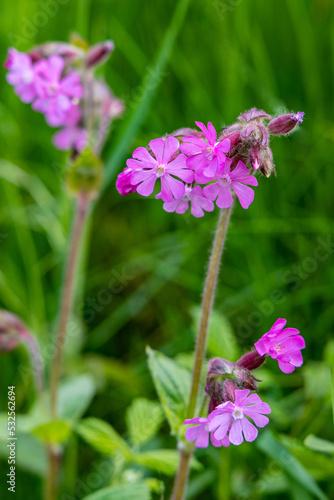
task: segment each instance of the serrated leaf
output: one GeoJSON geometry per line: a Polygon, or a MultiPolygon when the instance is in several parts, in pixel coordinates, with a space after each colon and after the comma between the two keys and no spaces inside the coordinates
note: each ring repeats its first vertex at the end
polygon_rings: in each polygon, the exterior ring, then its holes
{"type": "Polygon", "coordinates": [[[183,424],[186,414],[186,410],[189,397],[191,378],[190,372],[171,359],[159,352],[147,347],[146,351],[148,356],[148,365],[160,400],[171,429],[172,434],[176,434],[179,429],[183,424]]]}
{"type": "Polygon", "coordinates": [[[130,438],[133,444],[139,445],[146,442],[157,433],[164,419],[163,413],[160,404],[150,401],[145,398],[136,398],[127,410],[126,415],[126,420],[130,438]]]}
{"type": "Polygon", "coordinates": [[[83,500],[150,500],[151,496],[150,491],[148,485],[143,482],[137,482],[137,483],[105,488],[98,491],[84,498],[83,500]]]}
{"type": "Polygon", "coordinates": [[[257,447],[271,458],[277,461],[288,477],[290,477],[308,492],[313,494],[317,498],[321,500],[328,500],[328,497],[323,492],[309,473],[301,464],[278,440],[274,438],[271,432],[265,431],[256,441],[257,447]]]}
{"type": "MultiPolygon", "coordinates": [[[[133,461],[150,469],[166,475],[174,475],[178,468],[180,455],[177,450],[165,450],[153,450],[136,454],[134,457],[133,461]]],[[[197,460],[193,458],[190,465],[192,469],[199,470],[202,466],[197,460]]]]}
{"type": "Polygon", "coordinates": [[[57,421],[49,422],[38,426],[33,429],[32,432],[34,435],[46,442],[57,443],[61,443],[66,441],[70,437],[72,430],[70,424],[65,420],[59,420],[57,421]]]}
{"type": "MultiPolygon", "coordinates": [[[[213,311],[211,315],[208,333],[208,338],[207,351],[209,356],[216,357],[216,356],[233,361],[238,359],[239,353],[239,349],[233,329],[227,318],[219,312],[213,311]]],[[[191,311],[194,322],[193,329],[195,334],[197,335],[198,327],[200,319],[201,311],[200,307],[194,307],[191,311]]]]}
{"type": "Polygon", "coordinates": [[[327,440],[321,439],[311,434],[309,435],[308,435],[304,441],[304,445],[308,448],[312,449],[313,450],[325,453],[334,454],[334,443],[327,440]]]}
{"type": "Polygon", "coordinates": [[[112,455],[117,451],[122,453],[128,459],[133,455],[128,445],[112,426],[106,422],[96,418],[87,418],[78,424],[75,431],[88,443],[99,452],[108,455],[112,455]]]}
{"type": "Polygon", "coordinates": [[[83,415],[93,399],[96,389],[94,381],[92,377],[88,375],[81,375],[65,380],[62,384],[59,391],[59,401],[58,405],[60,418],[65,419],[77,419],[83,415]]]}
{"type": "MultiPolygon", "coordinates": [[[[26,434],[18,432],[17,435],[17,442],[19,443],[16,450],[16,462],[18,466],[24,470],[41,477],[45,477],[47,470],[47,456],[45,447],[41,441],[36,437],[30,434],[26,434]]],[[[5,439],[0,439],[0,457],[4,458],[7,462],[8,458],[8,440],[4,438],[5,439]]]]}

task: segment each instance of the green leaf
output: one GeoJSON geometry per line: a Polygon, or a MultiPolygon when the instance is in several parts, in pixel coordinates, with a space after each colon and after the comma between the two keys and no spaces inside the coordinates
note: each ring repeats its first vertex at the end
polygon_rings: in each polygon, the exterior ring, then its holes
{"type": "Polygon", "coordinates": [[[163,413],[161,407],[158,403],[142,398],[136,398],[126,412],[126,420],[130,438],[133,444],[139,445],[144,443],[156,434],[164,419],[163,413]]]}
{"type": "Polygon", "coordinates": [[[321,439],[311,434],[309,435],[308,435],[304,441],[304,445],[308,448],[312,449],[313,450],[325,453],[334,454],[334,443],[327,440],[321,439]]]}
{"type": "Polygon", "coordinates": [[[301,464],[278,440],[274,438],[271,432],[265,431],[257,441],[257,447],[271,458],[277,461],[288,477],[295,481],[307,491],[312,494],[317,498],[321,500],[328,500],[327,496],[326,496],[309,473],[301,464]]]}
{"type": "Polygon", "coordinates": [[[119,486],[114,487],[110,487],[102,489],[84,498],[83,500],[150,500],[151,496],[149,488],[144,482],[137,482],[137,483],[119,486]]]}
{"type": "MultiPolygon", "coordinates": [[[[166,475],[174,475],[178,469],[180,453],[176,450],[163,450],[153,450],[136,454],[134,458],[135,462],[146,467],[150,469],[166,475]]],[[[197,460],[193,458],[190,465],[192,469],[197,470],[201,469],[201,464],[197,460]]]]}
{"type": "Polygon", "coordinates": [[[65,441],[70,437],[72,430],[70,424],[65,420],[59,420],[40,425],[34,428],[32,431],[33,434],[43,440],[43,441],[55,443],[61,443],[65,441]]]}
{"type": "MultiPolygon", "coordinates": [[[[30,434],[30,435],[18,432],[17,437],[16,460],[17,466],[24,470],[41,477],[45,477],[47,469],[47,456],[45,447],[38,438],[30,434]]],[[[0,438],[0,457],[4,458],[7,462],[8,458],[8,446],[7,448],[8,440],[5,438],[0,438]]]]}
{"type": "Polygon", "coordinates": [[[88,375],[81,375],[65,380],[61,385],[59,393],[59,414],[61,419],[76,419],[82,416],[85,412],[93,399],[96,389],[94,381],[92,377],[88,375]]]}
{"type": "MultiPolygon", "coordinates": [[[[239,355],[239,349],[233,329],[227,318],[219,312],[213,311],[211,315],[208,334],[208,343],[207,347],[208,355],[214,357],[218,356],[231,361],[237,360],[239,355]]],[[[194,322],[194,332],[197,336],[198,327],[200,319],[201,311],[200,307],[194,307],[191,311],[194,322]]]]}
{"type": "Polygon", "coordinates": [[[176,362],[162,354],[147,347],[146,351],[148,356],[148,365],[159,397],[170,426],[172,434],[176,434],[180,427],[183,426],[184,419],[186,418],[186,409],[189,397],[191,378],[190,372],[176,363],[176,362]]]}
{"type": "Polygon", "coordinates": [[[111,455],[118,451],[122,453],[126,459],[131,459],[132,453],[128,445],[112,426],[106,422],[96,418],[87,418],[78,424],[75,431],[88,443],[99,452],[107,455],[111,455]]]}

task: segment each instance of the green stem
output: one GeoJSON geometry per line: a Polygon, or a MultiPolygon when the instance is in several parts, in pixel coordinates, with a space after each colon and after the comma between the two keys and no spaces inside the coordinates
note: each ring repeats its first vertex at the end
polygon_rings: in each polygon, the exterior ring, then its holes
{"type": "Polygon", "coordinates": [[[80,255],[81,245],[83,240],[84,228],[89,205],[89,198],[84,195],[80,195],[77,200],[75,219],[72,232],[68,258],[64,282],[62,299],[60,309],[59,322],[55,342],[55,351],[51,371],[51,413],[53,418],[57,419],[57,407],[58,389],[61,371],[62,360],[66,336],[66,329],[73,305],[76,279],[76,273],[78,266],[78,262],[80,255]]]}
{"type": "MultiPolygon", "coordinates": [[[[222,254],[226,237],[227,230],[229,223],[232,210],[232,206],[228,208],[221,210],[219,217],[208,268],[205,284],[202,303],[199,329],[196,344],[194,366],[193,371],[189,402],[187,412],[187,418],[193,418],[195,414],[201,382],[202,371],[205,357],[209,322],[214,300],[222,254]]],[[[190,461],[193,451],[193,447],[181,450],[179,468],[177,474],[171,499],[174,500],[183,500],[185,496],[185,492],[189,474],[189,467],[190,461]]]]}

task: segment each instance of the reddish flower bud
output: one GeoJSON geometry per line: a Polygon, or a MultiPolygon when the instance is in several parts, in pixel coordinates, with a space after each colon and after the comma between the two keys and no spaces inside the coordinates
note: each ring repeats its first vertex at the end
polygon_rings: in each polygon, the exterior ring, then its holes
{"type": "Polygon", "coordinates": [[[209,361],[209,368],[207,376],[208,375],[221,375],[232,374],[235,365],[236,364],[218,357],[214,358],[209,361]]]}
{"type": "Polygon", "coordinates": [[[256,350],[251,350],[243,355],[237,362],[236,365],[239,367],[245,368],[248,370],[253,370],[258,368],[265,362],[266,358],[266,356],[260,356],[256,350]]]}
{"type": "Polygon", "coordinates": [[[22,340],[22,336],[26,330],[25,326],[19,318],[13,314],[7,311],[0,311],[0,352],[8,352],[14,350],[22,340]]]}
{"type": "Polygon", "coordinates": [[[114,42],[110,40],[98,44],[90,48],[86,57],[86,64],[88,68],[94,67],[105,62],[115,47],[114,42]]]}
{"type": "Polygon", "coordinates": [[[298,124],[303,122],[304,112],[299,112],[295,113],[291,113],[282,115],[270,121],[268,125],[268,129],[270,134],[275,135],[281,135],[286,134],[293,130],[298,124]]]}
{"type": "Polygon", "coordinates": [[[239,388],[238,387],[234,381],[230,380],[226,380],[224,383],[223,390],[223,398],[224,402],[230,401],[233,402],[235,401],[235,390],[239,388]]]}
{"type": "Polygon", "coordinates": [[[202,139],[205,138],[203,132],[186,127],[178,129],[177,130],[170,134],[167,134],[167,137],[170,136],[178,138],[181,138],[187,136],[194,136],[202,139]]]}

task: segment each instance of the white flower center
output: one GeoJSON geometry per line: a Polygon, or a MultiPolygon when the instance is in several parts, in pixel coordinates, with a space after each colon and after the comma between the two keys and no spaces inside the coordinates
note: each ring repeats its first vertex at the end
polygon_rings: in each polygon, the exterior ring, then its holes
{"type": "Polygon", "coordinates": [[[243,414],[242,408],[236,407],[233,413],[232,414],[232,415],[235,420],[238,419],[242,419],[244,415],[243,414]]]}
{"type": "Polygon", "coordinates": [[[159,164],[156,169],[156,174],[158,178],[163,176],[165,173],[165,164],[159,164]]]}

